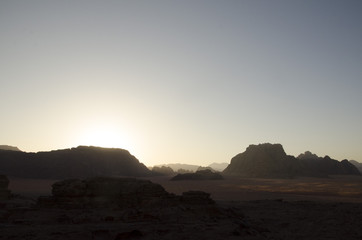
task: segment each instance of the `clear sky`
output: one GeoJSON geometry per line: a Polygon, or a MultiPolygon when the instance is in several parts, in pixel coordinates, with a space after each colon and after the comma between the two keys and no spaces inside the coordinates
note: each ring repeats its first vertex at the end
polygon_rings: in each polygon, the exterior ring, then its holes
{"type": "Polygon", "coordinates": [[[177,162],[204,165],[214,162],[229,162],[234,155],[244,151],[248,145],[267,142],[283,144],[286,154],[295,155],[308,150],[320,156],[328,155],[333,158],[362,160],[362,0],[292,0],[162,1],[63,0],[59,1],[43,0],[0,0],[0,144],[14,145],[27,152],[45,151],[87,145],[125,148],[147,165],[177,162]]]}

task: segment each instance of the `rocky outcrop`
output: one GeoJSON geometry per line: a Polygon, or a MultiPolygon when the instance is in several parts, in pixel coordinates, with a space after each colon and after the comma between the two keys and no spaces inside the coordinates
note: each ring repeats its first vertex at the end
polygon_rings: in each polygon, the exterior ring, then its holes
{"type": "Polygon", "coordinates": [[[172,178],[171,177],[171,181],[188,180],[221,180],[224,178],[218,173],[210,171],[212,170],[206,169],[205,170],[201,170],[196,172],[197,173],[191,173],[179,174],[172,178]]]}
{"type": "Polygon", "coordinates": [[[214,203],[209,194],[198,191],[191,191],[178,196],[165,192],[161,186],[145,180],[122,178],[92,178],[83,180],[67,180],[56,183],[53,187],[53,196],[40,198],[36,205],[20,202],[12,202],[1,205],[0,214],[1,239],[75,239],[79,240],[94,239],[171,239],[175,240],[188,239],[267,239],[263,236],[266,231],[248,218],[244,216],[242,208],[214,203]]]}
{"type": "Polygon", "coordinates": [[[128,176],[133,177],[148,176],[153,175],[151,171],[126,150],[120,149],[92,147],[80,146],[80,147],[68,149],[45,152],[31,153],[12,151],[0,151],[0,168],[2,172],[10,177],[31,178],[54,179],[79,178],[84,178],[98,176],[128,176]]]}
{"type": "Polygon", "coordinates": [[[57,182],[52,185],[52,197],[39,198],[39,202],[40,206],[71,208],[81,208],[108,207],[121,208],[138,206],[142,206],[167,199],[172,197],[172,195],[165,191],[161,185],[153,183],[150,181],[131,178],[96,177],[83,180],[77,179],[70,179],[57,182]]]}
{"type": "Polygon", "coordinates": [[[10,197],[10,190],[8,188],[9,182],[8,178],[4,175],[0,175],[0,200],[8,200],[10,197]]]}
{"type": "Polygon", "coordinates": [[[277,178],[291,178],[299,176],[322,177],[326,177],[330,175],[346,174],[349,175],[360,175],[358,169],[346,160],[340,162],[327,156],[323,158],[309,152],[299,155],[297,159],[293,156],[289,156],[285,153],[281,144],[276,144],[264,143],[266,144],[250,145],[245,152],[239,154],[232,158],[230,164],[223,172],[226,175],[235,175],[245,177],[277,178]]]}

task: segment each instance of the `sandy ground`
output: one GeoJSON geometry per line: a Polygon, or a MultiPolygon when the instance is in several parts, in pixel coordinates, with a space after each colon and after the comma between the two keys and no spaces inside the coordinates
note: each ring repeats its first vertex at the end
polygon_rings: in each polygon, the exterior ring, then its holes
{"type": "Polygon", "coordinates": [[[156,239],[319,239],[362,239],[362,177],[340,176],[333,176],[329,178],[269,179],[252,179],[232,178],[216,181],[169,181],[169,177],[160,177],[149,179],[156,183],[160,183],[167,191],[177,194],[190,190],[200,190],[211,193],[211,197],[217,202],[215,207],[202,206],[193,208],[181,206],[150,211],[129,209],[125,211],[101,210],[59,210],[35,209],[31,207],[37,195],[50,195],[51,185],[55,180],[37,180],[11,179],[10,189],[14,193],[34,198],[18,200],[20,204],[14,204],[9,208],[1,210],[0,205],[0,239],[156,239]]]}

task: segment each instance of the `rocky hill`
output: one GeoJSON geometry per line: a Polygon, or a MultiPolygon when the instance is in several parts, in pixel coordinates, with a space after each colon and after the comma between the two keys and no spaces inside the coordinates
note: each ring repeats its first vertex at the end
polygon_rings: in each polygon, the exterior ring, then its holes
{"type": "Polygon", "coordinates": [[[299,155],[298,158],[286,154],[281,144],[276,144],[264,143],[266,144],[250,145],[245,152],[239,154],[232,158],[230,164],[223,172],[226,175],[235,175],[245,177],[279,178],[290,178],[300,176],[325,177],[329,175],[347,174],[356,175],[361,175],[357,168],[346,160],[340,162],[330,158],[328,156],[321,158],[309,152],[299,155]]]}
{"type": "Polygon", "coordinates": [[[96,176],[148,176],[153,175],[151,171],[126,150],[119,149],[80,146],[75,148],[46,152],[30,153],[14,151],[6,151],[0,150],[0,164],[1,174],[5,174],[10,177],[31,178],[56,179],[73,178],[80,178],[96,176]]]}

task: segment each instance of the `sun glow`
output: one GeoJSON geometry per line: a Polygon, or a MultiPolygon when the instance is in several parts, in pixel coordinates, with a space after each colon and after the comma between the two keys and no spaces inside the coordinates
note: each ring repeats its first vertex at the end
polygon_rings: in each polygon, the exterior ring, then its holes
{"type": "Polygon", "coordinates": [[[80,145],[95,146],[99,147],[112,148],[120,148],[128,150],[131,146],[130,139],[125,132],[115,127],[103,126],[99,126],[95,127],[92,127],[86,130],[80,139],[79,144],[80,145]]]}

